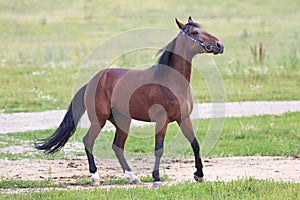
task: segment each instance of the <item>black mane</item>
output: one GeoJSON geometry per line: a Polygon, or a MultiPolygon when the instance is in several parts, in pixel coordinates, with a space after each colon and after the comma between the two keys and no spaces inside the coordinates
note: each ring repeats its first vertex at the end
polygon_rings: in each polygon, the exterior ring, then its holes
{"type": "Polygon", "coordinates": [[[154,77],[158,79],[162,79],[163,77],[163,75],[166,69],[165,67],[170,65],[170,61],[174,53],[174,49],[176,44],[176,39],[178,38],[174,38],[167,46],[163,48],[158,51],[157,55],[163,52],[159,59],[158,58],[158,63],[155,67],[155,70],[154,77]]]}
{"type": "Polygon", "coordinates": [[[173,54],[176,42],[176,38],[174,39],[164,48],[160,50],[159,50],[158,54],[161,54],[159,53],[163,52],[158,61],[158,64],[165,65],[169,66],[169,62],[173,54]]]}

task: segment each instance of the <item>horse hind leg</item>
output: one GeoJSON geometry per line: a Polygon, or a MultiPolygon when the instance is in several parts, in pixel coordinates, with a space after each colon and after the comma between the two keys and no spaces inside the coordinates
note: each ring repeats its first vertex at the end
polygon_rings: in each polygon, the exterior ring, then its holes
{"type": "Polygon", "coordinates": [[[99,175],[95,162],[94,158],[93,153],[92,153],[95,140],[99,134],[101,130],[101,126],[97,125],[91,125],[90,129],[89,130],[83,139],[83,141],[85,148],[86,154],[88,159],[89,169],[91,176],[90,180],[92,185],[96,185],[100,183],[100,179],[99,175]]]}
{"type": "Polygon", "coordinates": [[[118,128],[115,134],[115,138],[114,141],[112,145],[112,149],[113,149],[118,160],[123,170],[125,177],[131,181],[129,182],[133,184],[137,184],[140,182],[137,176],[133,173],[126,160],[124,154],[124,145],[127,138],[128,134],[119,129],[118,128]]]}
{"type": "Polygon", "coordinates": [[[116,131],[114,140],[112,146],[112,148],[123,170],[124,174],[127,179],[129,179],[131,184],[137,184],[140,182],[138,178],[132,171],[128,164],[124,155],[124,149],[125,143],[127,139],[131,120],[128,118],[124,116],[120,117],[121,115],[122,114],[118,115],[119,116],[114,115],[115,120],[114,118],[109,119],[114,125],[116,127],[116,131]]]}

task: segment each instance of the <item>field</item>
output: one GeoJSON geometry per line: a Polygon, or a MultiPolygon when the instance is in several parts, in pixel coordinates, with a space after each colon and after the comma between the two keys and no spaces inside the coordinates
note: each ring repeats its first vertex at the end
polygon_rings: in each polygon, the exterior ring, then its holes
{"type": "MultiPolygon", "coordinates": [[[[225,44],[225,53],[220,56],[209,56],[215,63],[218,69],[224,85],[227,101],[264,100],[295,100],[300,99],[298,90],[300,77],[299,44],[300,40],[299,8],[299,1],[287,0],[275,3],[271,0],[262,2],[258,1],[243,2],[235,1],[218,3],[206,1],[191,4],[179,1],[150,1],[136,7],[137,1],[119,2],[84,0],[86,1],[73,1],[69,0],[64,2],[56,1],[42,4],[38,1],[0,1],[1,40],[0,77],[2,84],[0,91],[0,109],[4,112],[36,111],[66,108],[74,91],[77,74],[84,60],[95,47],[117,34],[123,31],[144,27],[153,27],[175,31],[173,36],[162,45],[166,45],[176,35],[177,29],[174,19],[176,17],[185,22],[190,15],[206,29],[218,37],[225,44]],[[251,48],[259,50],[260,43],[262,43],[262,53],[252,53],[251,48]]],[[[196,102],[208,102],[212,100],[206,82],[201,75],[194,69],[192,84],[196,102]]],[[[150,62],[155,63],[158,57],[154,58],[158,49],[147,52],[144,62],[135,60],[127,55],[123,55],[112,62],[113,66],[124,67],[140,67],[131,65],[144,64],[150,62]]],[[[199,60],[206,65],[205,56],[199,56],[199,60]]],[[[99,66],[99,70],[105,68],[110,66],[99,66]]]]}
{"type": "MultiPolygon", "coordinates": [[[[175,22],[175,16],[184,23],[190,15],[209,32],[217,36],[226,45],[224,54],[216,56],[199,55],[195,58],[201,66],[194,66],[191,84],[194,96],[196,102],[229,101],[259,101],[300,100],[300,74],[300,22],[300,2],[292,0],[240,1],[168,1],[116,1],[96,0],[36,1],[16,0],[6,1],[0,0],[0,112],[7,113],[41,111],[59,109],[66,109],[78,85],[87,81],[89,77],[81,77],[85,59],[106,41],[113,41],[112,37],[129,30],[152,28],[174,31],[173,35],[162,43],[161,48],[175,37],[178,31],[175,22]],[[211,69],[215,70],[224,88],[225,97],[216,98],[208,80],[213,81],[209,73],[211,69]]],[[[85,130],[78,131],[63,151],[53,156],[48,156],[33,150],[32,143],[36,136],[45,138],[54,130],[43,130],[33,132],[0,134],[0,155],[1,165],[5,163],[13,169],[15,162],[25,166],[24,162],[34,163],[39,166],[44,162],[60,162],[71,169],[74,177],[70,173],[65,180],[61,173],[56,174],[51,167],[44,169],[44,178],[15,173],[8,167],[0,173],[0,199],[7,199],[178,199],[299,199],[300,180],[272,179],[273,174],[266,178],[258,178],[246,176],[246,179],[232,179],[228,180],[208,177],[206,183],[196,184],[185,178],[179,184],[172,176],[167,174],[170,167],[166,164],[164,180],[172,183],[155,190],[149,187],[151,180],[150,174],[142,174],[142,180],[145,184],[140,187],[128,186],[128,181],[117,176],[111,176],[108,166],[101,187],[91,187],[88,181],[87,163],[85,158],[81,140],[85,130]],[[11,173],[19,176],[6,176],[11,173]]],[[[286,162],[291,160],[299,166],[300,144],[300,113],[288,113],[281,115],[269,115],[226,119],[222,134],[216,145],[205,158],[207,170],[212,164],[210,158],[230,161],[231,157],[260,156],[273,156],[286,162]]],[[[98,66],[99,70],[110,67],[144,68],[156,63],[158,48],[145,48],[138,51],[130,51],[113,60],[109,60],[107,65],[98,66]]],[[[153,138],[135,139],[129,137],[126,148],[128,155],[152,156],[153,138]]],[[[102,133],[96,145],[100,151],[94,152],[98,158],[113,158],[110,144],[114,136],[110,130],[102,133]]],[[[187,148],[182,153],[171,148],[166,154],[166,162],[176,163],[171,156],[179,156],[184,159],[179,162],[180,166],[189,165],[188,174],[192,174],[191,149],[187,148]]],[[[195,132],[201,142],[209,125],[209,120],[196,120],[202,126],[195,132]]],[[[168,130],[166,145],[170,144],[178,129],[173,123],[168,130]]],[[[153,132],[153,126],[132,128],[132,134],[153,132]]],[[[145,41],[161,39],[157,37],[148,37],[145,41]]],[[[270,166],[277,161],[270,157],[270,166]]],[[[272,173],[278,174],[280,170],[272,169],[272,173]]],[[[37,176],[42,171],[36,171],[37,176]]],[[[249,169],[253,166],[250,162],[249,169]]]]}

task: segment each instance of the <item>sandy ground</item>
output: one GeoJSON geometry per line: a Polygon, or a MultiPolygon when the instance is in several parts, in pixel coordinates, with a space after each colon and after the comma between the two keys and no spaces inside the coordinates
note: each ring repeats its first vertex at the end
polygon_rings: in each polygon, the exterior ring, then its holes
{"type": "MultiPolygon", "coordinates": [[[[205,178],[205,181],[228,181],[252,177],[259,179],[279,181],[300,183],[300,157],[268,157],[255,156],[251,157],[212,158],[203,158],[205,178]]],[[[74,158],[53,160],[30,160],[26,159],[20,160],[0,160],[1,175],[2,179],[29,180],[46,180],[51,179],[55,182],[69,182],[74,183],[79,180],[89,180],[88,165],[85,157],[78,157],[74,158]]],[[[171,185],[183,181],[193,181],[194,163],[193,157],[188,157],[180,159],[176,158],[167,158],[163,157],[161,164],[161,173],[167,175],[170,179],[162,183],[165,185],[171,185]]],[[[96,159],[97,164],[101,180],[107,180],[113,177],[117,179],[125,179],[122,171],[115,159],[96,159]]],[[[151,175],[154,158],[132,158],[130,162],[135,174],[140,177],[145,177],[151,175]]],[[[109,185],[101,184],[95,187],[101,188],[120,187],[117,185],[109,185]]],[[[142,186],[151,186],[151,183],[141,183],[142,186]]],[[[90,186],[81,186],[82,187],[92,187],[90,186]]],[[[79,186],[73,186],[74,189],[79,186]]]]}

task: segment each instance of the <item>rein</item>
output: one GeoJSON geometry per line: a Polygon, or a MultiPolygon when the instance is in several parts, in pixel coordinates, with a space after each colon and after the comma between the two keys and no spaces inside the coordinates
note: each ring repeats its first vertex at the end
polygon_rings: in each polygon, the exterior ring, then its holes
{"type": "MultiPolygon", "coordinates": [[[[180,33],[184,34],[182,35],[189,39],[205,48],[208,52],[209,51],[213,50],[213,47],[211,45],[207,44],[204,43],[192,37],[182,30],[180,30],[180,33]]],[[[189,51],[187,40],[186,41],[186,49],[189,51]]]]}

